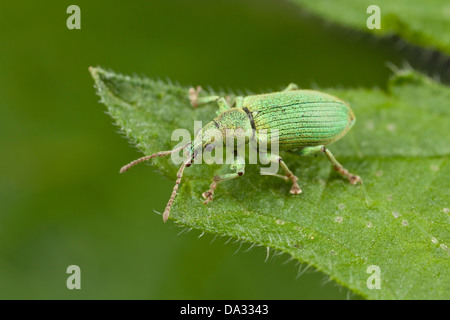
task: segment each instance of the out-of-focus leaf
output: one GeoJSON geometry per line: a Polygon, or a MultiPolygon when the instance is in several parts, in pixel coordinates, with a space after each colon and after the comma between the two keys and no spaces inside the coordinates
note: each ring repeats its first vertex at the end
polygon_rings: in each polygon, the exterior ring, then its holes
{"type": "Polygon", "coordinates": [[[375,33],[381,35],[388,35],[395,34],[414,44],[421,46],[435,48],[450,55],[450,2],[445,0],[420,1],[402,0],[391,1],[387,0],[372,1],[368,0],[343,0],[338,2],[330,0],[291,0],[310,11],[322,17],[326,20],[335,22],[357,30],[375,33]],[[374,12],[367,13],[367,8],[372,5],[376,5],[380,8],[381,16],[381,28],[368,30],[366,23],[367,20],[374,12]]]}

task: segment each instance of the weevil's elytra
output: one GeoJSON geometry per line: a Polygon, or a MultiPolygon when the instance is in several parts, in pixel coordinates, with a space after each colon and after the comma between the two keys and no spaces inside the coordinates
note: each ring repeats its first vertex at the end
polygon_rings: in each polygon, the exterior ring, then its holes
{"type": "MultiPolygon", "coordinates": [[[[262,156],[270,162],[278,162],[286,175],[273,174],[273,176],[281,178],[292,183],[290,194],[298,194],[302,192],[298,184],[298,180],[279,155],[270,153],[271,132],[277,131],[279,150],[287,150],[302,156],[311,155],[322,151],[333,165],[334,169],[355,184],[362,181],[360,177],[351,173],[338,162],[327,147],[345,135],[355,123],[355,117],[349,105],[343,101],[331,95],[313,90],[299,90],[295,84],[290,84],[284,91],[236,98],[231,104],[228,97],[214,96],[199,97],[200,87],[189,89],[189,98],[193,107],[216,101],[219,107],[218,115],[197,133],[194,141],[170,151],[162,151],[136,160],[123,167],[120,172],[124,172],[136,164],[154,158],[168,155],[184,149],[187,157],[181,165],[177,175],[176,183],[163,215],[163,221],[167,220],[185,168],[190,166],[198,154],[205,150],[211,149],[215,136],[209,133],[213,129],[219,130],[225,143],[228,130],[253,130],[253,136],[244,141],[256,139],[257,144],[268,143],[269,147],[262,156]]],[[[245,171],[245,162],[239,159],[239,155],[235,155],[235,161],[231,166],[232,172],[214,177],[209,190],[203,193],[205,204],[212,200],[216,189],[219,182],[234,179],[244,175],[245,171]]]]}
{"type": "Polygon", "coordinates": [[[258,130],[265,129],[269,130],[275,128],[279,129],[279,145],[281,150],[291,150],[307,146],[328,145],[342,137],[353,125],[355,121],[355,117],[348,104],[328,94],[310,90],[294,90],[296,91],[280,92],[245,97],[243,101],[243,109],[249,111],[254,122],[254,125],[258,130]]]}

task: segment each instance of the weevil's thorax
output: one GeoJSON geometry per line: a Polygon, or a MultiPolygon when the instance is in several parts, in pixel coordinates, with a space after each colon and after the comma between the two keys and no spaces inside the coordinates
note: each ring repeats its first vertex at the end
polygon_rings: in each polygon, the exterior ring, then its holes
{"type": "Polygon", "coordinates": [[[252,139],[254,135],[254,130],[253,130],[249,116],[243,109],[237,108],[232,108],[218,115],[213,121],[216,125],[217,129],[221,131],[223,138],[224,144],[226,143],[226,139],[235,139],[235,141],[239,141],[243,142],[248,143],[249,139],[252,139]]]}
{"type": "Polygon", "coordinates": [[[187,151],[187,155],[195,157],[203,150],[212,149],[220,145],[227,146],[234,145],[235,148],[240,145],[248,143],[248,141],[254,137],[254,132],[248,115],[244,110],[237,108],[232,108],[222,113],[208,123],[197,133],[191,146],[187,151]]]}

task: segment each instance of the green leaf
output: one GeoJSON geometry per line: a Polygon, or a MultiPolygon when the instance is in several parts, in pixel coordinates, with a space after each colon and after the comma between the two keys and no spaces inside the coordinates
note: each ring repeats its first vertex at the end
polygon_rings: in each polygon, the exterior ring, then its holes
{"type": "Polygon", "coordinates": [[[381,35],[388,35],[395,34],[416,45],[435,48],[450,55],[450,2],[445,0],[422,1],[400,0],[393,1],[385,0],[379,0],[375,2],[370,0],[342,0],[337,3],[331,0],[290,0],[312,12],[323,17],[328,21],[332,21],[345,26],[366,32],[370,32],[381,35]],[[372,14],[367,12],[367,7],[375,4],[380,8],[381,14],[381,28],[369,30],[366,25],[366,21],[372,14]]]}
{"type": "MultiPolygon", "coordinates": [[[[226,165],[194,165],[186,169],[179,193],[169,218],[178,224],[219,235],[225,235],[281,251],[326,273],[334,280],[364,297],[375,299],[399,299],[450,298],[450,203],[450,165],[448,158],[450,147],[448,129],[450,118],[450,89],[414,71],[404,70],[394,75],[388,85],[388,93],[378,89],[323,90],[350,102],[357,118],[356,124],[346,136],[331,147],[338,160],[348,169],[362,177],[365,187],[351,185],[332,169],[325,157],[302,158],[288,153],[281,156],[299,178],[303,193],[297,196],[289,194],[290,184],[276,178],[259,175],[259,165],[249,165],[243,177],[220,184],[211,203],[204,205],[201,194],[208,189],[213,175],[230,170],[226,165]],[[380,268],[381,289],[369,289],[367,285],[368,269],[372,264],[380,268]]],[[[214,117],[217,106],[210,104],[195,109],[190,106],[188,98],[188,87],[142,78],[119,75],[99,68],[91,68],[98,93],[112,116],[128,137],[147,155],[162,150],[171,150],[177,142],[170,141],[173,129],[186,128],[192,133],[194,120],[202,120],[204,124],[214,117]]],[[[168,158],[155,158],[152,164],[173,181],[178,169],[168,158]]],[[[136,167],[132,170],[148,170],[136,167]]],[[[160,211],[165,208],[153,208],[160,211]]]]}

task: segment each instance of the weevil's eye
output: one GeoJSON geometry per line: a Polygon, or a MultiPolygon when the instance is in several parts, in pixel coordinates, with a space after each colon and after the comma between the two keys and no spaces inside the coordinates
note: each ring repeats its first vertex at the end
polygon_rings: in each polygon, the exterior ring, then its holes
{"type": "Polygon", "coordinates": [[[215,149],[215,145],[211,143],[206,145],[204,150],[207,152],[211,152],[215,149]]]}

